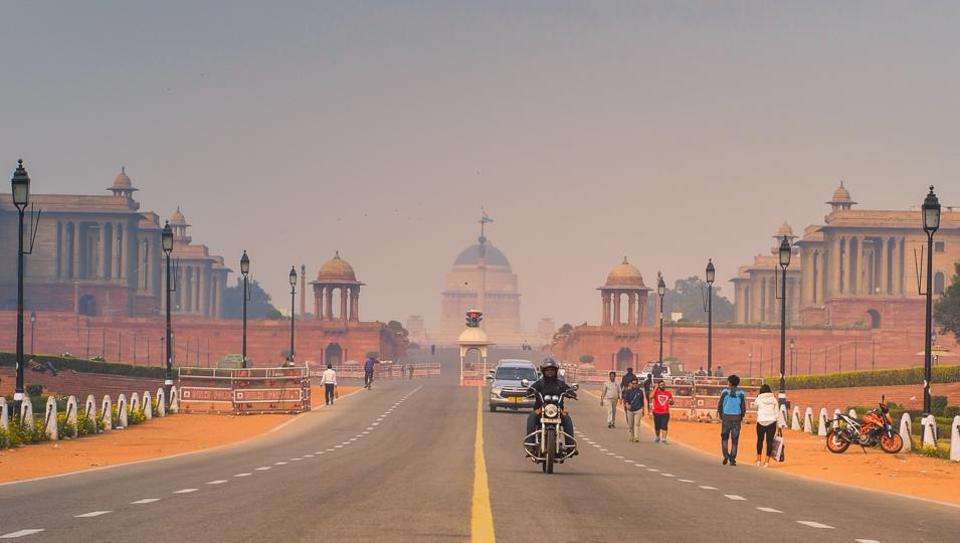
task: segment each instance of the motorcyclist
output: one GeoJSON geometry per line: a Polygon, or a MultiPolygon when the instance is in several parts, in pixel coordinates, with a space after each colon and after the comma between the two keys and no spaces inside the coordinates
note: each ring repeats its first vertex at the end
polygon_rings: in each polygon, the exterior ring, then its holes
{"type": "MultiPolygon", "coordinates": [[[[566,382],[558,378],[559,366],[552,358],[548,357],[541,363],[540,370],[543,377],[529,386],[540,394],[536,396],[533,412],[527,418],[526,430],[528,435],[537,431],[540,416],[542,408],[542,395],[562,395],[566,393],[568,397],[576,398],[576,393],[566,382]]],[[[570,436],[574,436],[574,428],[572,420],[565,408],[561,416],[561,425],[564,433],[570,436]]]]}

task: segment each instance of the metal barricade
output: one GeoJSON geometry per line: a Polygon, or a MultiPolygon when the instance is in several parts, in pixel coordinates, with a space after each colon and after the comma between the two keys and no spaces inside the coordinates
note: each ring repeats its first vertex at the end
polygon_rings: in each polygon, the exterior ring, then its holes
{"type": "Polygon", "coordinates": [[[235,414],[298,413],[310,410],[310,373],[308,365],[298,367],[256,368],[237,369],[233,368],[179,368],[180,412],[231,412],[235,414]]]}

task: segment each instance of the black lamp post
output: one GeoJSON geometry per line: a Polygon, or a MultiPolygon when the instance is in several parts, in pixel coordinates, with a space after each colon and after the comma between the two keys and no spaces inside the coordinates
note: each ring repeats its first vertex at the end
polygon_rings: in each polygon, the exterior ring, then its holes
{"type": "Polygon", "coordinates": [[[790,263],[792,252],[788,238],[784,234],[779,247],[779,264],[781,268],[781,327],[780,350],[780,369],[779,392],[778,398],[781,405],[786,404],[785,363],[786,340],[785,336],[786,320],[786,270],[790,263]]]}
{"type": "Polygon", "coordinates": [[[923,218],[923,228],[928,237],[927,258],[926,297],[925,342],[924,351],[925,355],[924,366],[924,406],[923,410],[925,415],[929,414],[931,410],[930,382],[932,377],[932,289],[933,273],[932,269],[933,263],[933,236],[940,226],[941,208],[939,201],[934,191],[934,187],[932,184],[922,206],[923,218]]]}
{"type": "Polygon", "coordinates": [[[290,330],[290,340],[289,361],[292,365],[294,361],[295,350],[294,349],[295,344],[294,340],[295,336],[295,298],[297,278],[297,274],[295,266],[292,266],[289,275],[289,281],[291,288],[291,313],[290,317],[291,321],[290,330]]]}
{"type": "Polygon", "coordinates": [[[659,319],[659,360],[662,364],[663,358],[663,333],[664,311],[664,298],[666,290],[665,282],[659,271],[658,273],[657,293],[659,297],[660,306],[659,319]]]}
{"type": "Polygon", "coordinates": [[[707,375],[712,377],[712,289],[712,285],[715,280],[715,268],[712,262],[712,259],[708,259],[708,263],[705,272],[706,281],[708,285],[707,305],[708,327],[707,365],[707,375]]]}
{"type": "Polygon", "coordinates": [[[166,222],[161,234],[162,249],[165,254],[166,276],[165,291],[166,289],[166,372],[164,384],[164,394],[165,404],[169,405],[171,389],[173,382],[173,374],[172,370],[173,356],[171,313],[171,293],[172,289],[171,276],[171,255],[174,244],[174,238],[173,231],[169,223],[170,222],[166,222]]]}
{"type": "Polygon", "coordinates": [[[16,379],[14,399],[14,416],[19,416],[24,395],[23,311],[24,299],[23,283],[24,279],[24,213],[29,201],[30,179],[23,165],[23,161],[18,159],[18,165],[11,180],[13,201],[18,213],[18,234],[17,287],[17,320],[16,343],[16,379]]]}
{"type": "Polygon", "coordinates": [[[242,317],[242,362],[241,367],[246,369],[247,365],[247,314],[248,292],[248,277],[250,265],[250,261],[245,250],[240,260],[240,268],[243,279],[243,294],[242,317]]]}
{"type": "Polygon", "coordinates": [[[31,356],[35,356],[34,341],[34,335],[35,337],[34,331],[36,320],[36,314],[33,310],[30,315],[31,331],[31,336],[30,341],[31,343],[30,348],[31,356]]]}

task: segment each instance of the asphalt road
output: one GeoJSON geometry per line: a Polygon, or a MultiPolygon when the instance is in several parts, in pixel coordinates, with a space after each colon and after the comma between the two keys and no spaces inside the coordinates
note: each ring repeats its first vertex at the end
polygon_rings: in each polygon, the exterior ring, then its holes
{"type": "MultiPolygon", "coordinates": [[[[362,391],[309,414],[264,437],[214,451],[43,480],[0,486],[0,536],[28,541],[324,541],[463,541],[471,538],[471,521],[482,515],[486,501],[475,499],[478,390],[457,388],[450,370],[441,378],[376,384],[372,391],[362,391]]],[[[956,541],[960,532],[960,509],[898,497],[813,483],[749,466],[723,467],[718,461],[677,445],[656,445],[647,431],[641,444],[628,443],[623,429],[607,430],[595,398],[585,395],[573,407],[583,452],[548,476],[521,454],[524,414],[481,411],[486,477],[493,528],[499,541],[769,541],[956,541]]]]}

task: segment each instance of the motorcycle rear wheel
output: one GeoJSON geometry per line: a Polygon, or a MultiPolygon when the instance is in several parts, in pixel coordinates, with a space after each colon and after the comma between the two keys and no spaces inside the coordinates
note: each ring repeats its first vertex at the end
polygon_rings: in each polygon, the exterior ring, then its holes
{"type": "Polygon", "coordinates": [[[826,444],[829,451],[836,454],[844,453],[850,447],[850,442],[843,438],[839,429],[831,429],[826,436],[826,444]]]}
{"type": "Polygon", "coordinates": [[[545,463],[544,465],[546,473],[551,474],[553,473],[557,444],[557,435],[555,431],[551,429],[547,429],[545,463]]]}
{"type": "Polygon", "coordinates": [[[881,448],[885,453],[894,454],[899,453],[903,446],[903,439],[901,435],[897,433],[893,433],[891,437],[885,434],[881,435],[879,441],[881,448]]]}

